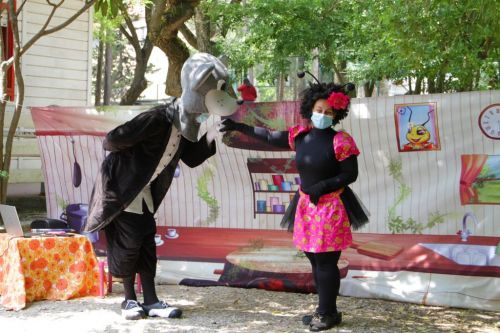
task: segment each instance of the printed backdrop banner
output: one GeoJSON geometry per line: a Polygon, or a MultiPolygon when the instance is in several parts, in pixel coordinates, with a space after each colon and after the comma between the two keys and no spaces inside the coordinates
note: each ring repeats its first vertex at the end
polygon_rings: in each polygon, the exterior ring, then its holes
{"type": "MultiPolygon", "coordinates": [[[[430,304],[439,304],[496,309],[500,309],[500,256],[496,247],[500,240],[500,142],[490,129],[484,129],[478,117],[485,110],[498,118],[500,94],[499,90],[482,92],[352,99],[350,115],[336,128],[345,130],[353,136],[361,152],[358,159],[359,177],[352,187],[371,213],[370,222],[354,235],[355,245],[342,253],[344,278],[341,293],[348,295],[386,298],[430,304]],[[461,282],[461,289],[446,290],[449,277],[461,282]]],[[[192,169],[181,163],[169,191],[156,215],[158,228],[157,251],[160,258],[170,262],[170,270],[180,261],[205,263],[193,266],[193,270],[211,271],[190,279],[188,274],[165,277],[186,284],[221,284],[307,292],[313,290],[308,263],[293,247],[290,234],[279,226],[284,211],[300,184],[291,151],[274,148],[239,133],[222,133],[217,141],[217,154],[199,167],[192,169]]],[[[31,109],[42,158],[49,217],[58,218],[68,204],[87,203],[101,163],[106,153],[101,146],[105,133],[143,111],[147,107],[112,107],[108,109],[46,107],[31,109]],[[76,164],[81,171],[81,182],[75,182],[76,164]]],[[[244,103],[232,118],[252,125],[282,130],[301,122],[298,102],[244,103]]],[[[219,119],[212,117],[200,129],[201,135],[219,119]]]]}

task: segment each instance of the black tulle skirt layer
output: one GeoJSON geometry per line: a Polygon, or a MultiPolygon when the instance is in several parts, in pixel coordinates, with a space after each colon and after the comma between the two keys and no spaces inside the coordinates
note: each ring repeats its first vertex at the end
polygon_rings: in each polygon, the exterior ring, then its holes
{"type": "MultiPolygon", "coordinates": [[[[340,196],[349,218],[350,225],[353,230],[357,230],[359,229],[369,222],[369,213],[355,193],[347,186],[346,186],[340,196]]],[[[300,195],[298,191],[297,191],[286,210],[280,225],[284,228],[291,232],[293,231],[296,210],[300,195]]]]}

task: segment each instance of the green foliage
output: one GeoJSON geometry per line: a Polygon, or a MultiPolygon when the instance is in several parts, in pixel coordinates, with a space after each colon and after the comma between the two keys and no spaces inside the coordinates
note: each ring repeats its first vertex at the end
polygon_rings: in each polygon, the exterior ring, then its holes
{"type": "Polygon", "coordinates": [[[0,178],[8,178],[9,176],[9,172],[6,170],[0,170],[0,178]]]}
{"type": "MultiPolygon", "coordinates": [[[[112,52],[112,59],[111,80],[112,84],[111,91],[111,98],[112,103],[118,103],[129,88],[133,80],[136,63],[135,52],[123,34],[119,30],[120,25],[123,24],[123,16],[119,13],[112,17],[103,15],[100,11],[96,11],[94,19],[94,39],[102,42],[111,44],[112,52]]],[[[93,47],[92,77],[93,83],[92,87],[94,95],[97,93],[95,90],[97,75],[98,47],[93,47]]],[[[156,69],[153,64],[149,64],[145,73],[153,73],[156,69]]],[[[131,2],[125,4],[126,8],[130,8],[131,2]]],[[[133,16],[132,11],[128,15],[133,16]]]]}
{"type": "Polygon", "coordinates": [[[439,0],[339,0],[335,1],[319,0],[247,0],[244,4],[219,0],[205,0],[202,7],[219,27],[228,31],[217,40],[219,52],[229,55],[231,68],[241,72],[256,64],[261,64],[263,69],[258,79],[272,83],[279,73],[286,73],[290,63],[290,57],[299,56],[309,62],[317,55],[323,69],[331,73],[333,68],[342,69],[346,63],[347,76],[352,80],[359,82],[387,79],[400,81],[407,78],[427,78],[428,90],[435,86],[436,92],[492,89],[500,87],[499,48],[500,25],[499,21],[500,2],[488,0],[443,1],[439,0]]]}
{"type": "Polygon", "coordinates": [[[212,196],[208,189],[208,182],[213,179],[215,167],[208,162],[208,167],[204,169],[202,175],[198,178],[196,187],[198,196],[205,202],[206,202],[210,210],[209,216],[208,216],[206,221],[202,222],[202,224],[207,224],[214,223],[219,215],[219,207],[218,202],[216,198],[212,196]]]}
{"type": "Polygon", "coordinates": [[[118,1],[110,0],[100,0],[96,2],[95,7],[95,11],[100,13],[104,16],[112,17],[116,17],[118,15],[119,9],[119,3],[118,1]]]}
{"type": "Polygon", "coordinates": [[[114,32],[118,30],[123,21],[123,17],[117,15],[113,18],[108,17],[104,15],[99,11],[95,10],[94,17],[94,26],[93,33],[95,39],[100,40],[104,42],[115,42],[116,35],[114,32]]]}
{"type": "Polygon", "coordinates": [[[444,218],[449,214],[442,214],[438,212],[433,212],[429,214],[428,221],[426,224],[421,224],[411,217],[405,220],[400,216],[396,214],[396,208],[408,197],[411,192],[410,188],[404,181],[402,174],[402,161],[394,159],[389,162],[388,170],[389,168],[389,173],[394,179],[398,185],[398,192],[395,203],[389,207],[388,214],[388,227],[391,233],[398,233],[409,232],[415,234],[421,234],[426,229],[430,229],[439,224],[444,223],[444,218]]]}
{"type": "Polygon", "coordinates": [[[363,13],[364,18],[355,21],[358,29],[364,37],[357,46],[359,61],[369,65],[359,68],[357,78],[373,78],[388,77],[394,79],[401,79],[409,76],[433,78],[444,75],[444,91],[466,90],[478,73],[485,75],[484,79],[488,80],[498,75],[498,47],[499,25],[498,14],[500,7],[499,1],[484,1],[468,0],[460,1],[418,0],[414,1],[390,0],[370,0],[366,1],[355,1],[363,13]]]}

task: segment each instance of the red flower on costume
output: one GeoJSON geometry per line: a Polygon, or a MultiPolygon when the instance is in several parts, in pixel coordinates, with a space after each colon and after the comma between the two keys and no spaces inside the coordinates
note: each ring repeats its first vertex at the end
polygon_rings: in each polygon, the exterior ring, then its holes
{"type": "Polygon", "coordinates": [[[350,97],[344,94],[345,93],[338,92],[335,92],[331,93],[327,100],[327,103],[335,110],[341,110],[346,109],[349,103],[350,97]]]}

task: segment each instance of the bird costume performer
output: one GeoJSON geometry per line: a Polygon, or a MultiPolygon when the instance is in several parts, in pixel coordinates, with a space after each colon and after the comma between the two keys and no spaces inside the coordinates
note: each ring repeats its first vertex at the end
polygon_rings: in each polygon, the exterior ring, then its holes
{"type": "Polygon", "coordinates": [[[154,283],[157,262],[155,238],[156,228],[154,216],[171,184],[177,166],[180,160],[192,168],[197,166],[216,153],[215,139],[218,133],[217,124],[209,129],[202,137],[198,139],[200,124],[212,114],[227,116],[237,110],[236,100],[225,91],[228,75],[226,67],[218,58],[206,53],[197,53],[189,58],[183,66],[181,73],[182,96],[166,104],[154,107],[112,130],[106,136],[102,147],[109,153],[103,162],[89,203],[89,214],[85,230],[91,232],[104,229],[107,241],[108,266],[112,275],[123,279],[125,298],[121,306],[123,317],[127,319],[137,319],[147,316],[156,316],[168,318],[179,318],[183,311],[158,299],[154,283]],[[143,303],[137,302],[134,286],[136,273],[140,273],[144,299],[143,303]]]}
{"type": "Polygon", "coordinates": [[[351,84],[342,86],[331,83],[322,83],[318,81],[303,92],[300,110],[301,117],[311,120],[309,126],[293,126],[287,131],[270,131],[264,128],[250,126],[227,119],[222,122],[221,132],[236,130],[275,146],[295,150],[295,159],[301,182],[301,187],[286,212],[284,220],[289,223],[293,229],[293,240],[295,247],[304,252],[310,262],[319,300],[316,312],[303,318],[304,323],[309,325],[311,331],[323,331],[341,323],[342,313],[337,311],[336,300],[340,285],[340,273],[337,265],[342,251],[352,244],[351,225],[355,228],[361,227],[368,219],[360,203],[348,186],[356,180],[358,175],[357,157],[360,153],[353,138],[346,132],[336,130],[332,127],[347,116],[350,102],[347,92],[355,87],[351,84]]]}

